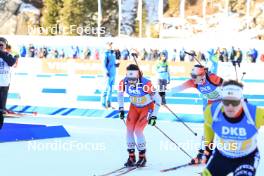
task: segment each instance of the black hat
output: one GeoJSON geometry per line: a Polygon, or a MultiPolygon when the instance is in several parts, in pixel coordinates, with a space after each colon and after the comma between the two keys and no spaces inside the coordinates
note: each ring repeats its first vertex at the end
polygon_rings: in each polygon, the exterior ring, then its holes
{"type": "Polygon", "coordinates": [[[135,64],[129,64],[131,65],[127,66],[127,70],[139,70],[139,67],[135,64]]]}
{"type": "Polygon", "coordinates": [[[6,44],[7,46],[8,42],[4,37],[0,37],[0,41],[6,44]]]}

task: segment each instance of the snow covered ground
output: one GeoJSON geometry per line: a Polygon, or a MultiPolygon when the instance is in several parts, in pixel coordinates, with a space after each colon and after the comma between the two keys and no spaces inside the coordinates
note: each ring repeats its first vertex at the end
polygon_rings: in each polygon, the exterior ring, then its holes
{"type": "MultiPolygon", "coordinates": [[[[14,123],[42,124],[49,125],[63,125],[72,137],[31,141],[9,142],[0,144],[0,155],[1,175],[10,176],[70,176],[74,175],[79,176],[97,176],[121,167],[127,159],[126,142],[126,129],[124,123],[118,119],[108,119],[101,117],[88,117],[84,116],[80,117],[67,117],[63,116],[45,117],[39,114],[39,117],[27,117],[12,119],[6,119],[5,122],[14,123]]],[[[8,99],[8,104],[15,105],[15,104],[26,105],[67,107],[90,108],[96,108],[101,109],[99,102],[81,102],[76,100],[76,95],[93,95],[96,89],[101,89],[100,84],[98,79],[83,79],[79,77],[70,76],[66,77],[61,76],[43,77],[17,75],[12,78],[10,92],[20,93],[20,99],[8,99]],[[50,88],[67,88],[67,94],[42,94],[41,91],[43,87],[50,88]]],[[[186,167],[173,172],[161,173],[160,170],[183,164],[189,162],[190,158],[181,151],[170,141],[154,127],[147,126],[145,132],[147,143],[147,167],[133,171],[127,175],[136,176],[154,176],[165,175],[190,176],[195,175],[203,169],[200,167],[186,167]]],[[[195,137],[188,129],[178,122],[167,120],[159,120],[157,126],[165,132],[192,156],[196,156],[200,143],[202,132],[202,124],[198,123],[188,123],[192,129],[196,131],[199,136],[195,137]]],[[[201,115],[202,109],[201,105],[174,104],[169,106],[174,110],[176,114],[183,113],[189,113],[201,115]]],[[[245,93],[250,94],[263,95],[263,83],[247,83],[245,87],[245,93]]],[[[259,135],[259,145],[261,157],[264,158],[264,132],[261,128],[259,135]]],[[[264,161],[262,158],[258,169],[257,176],[260,176],[264,169],[264,161]]],[[[172,86],[180,84],[183,81],[172,81],[172,86]]],[[[184,92],[187,93],[197,93],[195,89],[191,89],[184,92]]],[[[161,112],[169,112],[162,107],[161,112]]]]}
{"type": "MultiPolygon", "coordinates": [[[[20,175],[23,176],[31,176],[35,175],[42,176],[70,176],[74,175],[81,176],[94,176],[102,174],[121,167],[127,158],[125,138],[125,126],[121,120],[117,119],[91,118],[65,117],[54,118],[46,117],[22,117],[24,118],[6,119],[6,122],[54,125],[63,125],[72,137],[53,139],[30,141],[1,143],[0,147],[1,175],[14,176],[20,175]]],[[[152,175],[150,176],[169,175],[190,176],[195,175],[203,169],[200,167],[189,167],[166,173],[161,173],[159,170],[183,164],[188,162],[189,158],[153,126],[147,126],[145,132],[147,143],[147,167],[142,169],[133,171],[127,175],[135,176],[152,175]]],[[[202,124],[187,123],[198,133],[199,137],[192,135],[181,123],[168,121],[159,121],[157,126],[165,132],[192,156],[195,156],[199,146],[200,136],[202,133],[202,124]]],[[[264,132],[262,128],[259,134],[259,144],[261,157],[264,158],[264,132]]],[[[264,169],[264,163],[262,158],[259,166],[257,176],[260,176],[264,169]]]]}

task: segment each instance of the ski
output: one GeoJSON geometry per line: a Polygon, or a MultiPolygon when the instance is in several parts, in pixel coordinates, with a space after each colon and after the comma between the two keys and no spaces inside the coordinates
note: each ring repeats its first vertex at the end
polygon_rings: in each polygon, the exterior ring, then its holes
{"type": "Polygon", "coordinates": [[[126,166],[120,168],[105,174],[101,175],[98,176],[113,176],[111,175],[116,176],[121,176],[129,173],[130,172],[139,168],[143,168],[142,167],[138,167],[134,166],[130,167],[124,167],[126,166]]]}
{"type": "Polygon", "coordinates": [[[23,113],[11,111],[5,114],[3,114],[5,117],[10,118],[17,118],[27,116],[37,116],[37,112],[29,112],[23,113]]]}
{"type": "Polygon", "coordinates": [[[132,167],[128,167],[127,170],[123,171],[120,173],[114,176],[121,176],[126,174],[138,168],[139,167],[134,166],[132,167]]]}
{"type": "Polygon", "coordinates": [[[191,163],[186,163],[188,164],[184,164],[170,168],[162,170],[159,171],[162,172],[166,172],[176,170],[180,168],[187,167],[188,166],[195,165],[191,163]]]}
{"type": "Polygon", "coordinates": [[[100,175],[98,176],[108,176],[122,171],[123,170],[127,169],[128,168],[124,166],[120,168],[110,172],[100,175]]]}

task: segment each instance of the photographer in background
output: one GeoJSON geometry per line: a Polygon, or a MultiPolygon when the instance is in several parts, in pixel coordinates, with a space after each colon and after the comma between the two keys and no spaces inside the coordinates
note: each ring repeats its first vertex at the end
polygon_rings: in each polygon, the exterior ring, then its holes
{"type": "Polygon", "coordinates": [[[8,43],[6,39],[2,37],[0,37],[0,129],[2,128],[4,120],[3,114],[6,112],[6,104],[9,87],[11,79],[11,72],[10,68],[15,64],[17,59],[10,54],[6,51],[6,46],[7,48],[8,43]]]}

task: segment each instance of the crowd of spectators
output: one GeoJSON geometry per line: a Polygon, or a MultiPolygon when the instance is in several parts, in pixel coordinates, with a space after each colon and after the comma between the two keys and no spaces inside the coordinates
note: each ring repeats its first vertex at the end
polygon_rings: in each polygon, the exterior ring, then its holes
{"type": "MultiPolygon", "coordinates": [[[[232,47],[228,49],[226,48],[212,48],[205,51],[197,51],[189,49],[183,47],[169,50],[160,49],[148,49],[144,48],[140,49],[122,48],[123,49],[116,48],[114,49],[116,56],[117,60],[127,60],[132,59],[132,53],[136,53],[139,59],[144,60],[157,60],[161,52],[167,53],[167,57],[169,61],[194,61],[194,57],[196,57],[202,61],[206,61],[208,58],[213,56],[216,60],[222,62],[237,61],[238,63],[245,62],[249,62],[253,63],[261,61],[264,62],[264,53],[262,53],[255,48],[250,48],[247,50],[241,50],[240,48],[232,47]]],[[[53,58],[57,59],[62,58],[87,59],[99,60],[101,55],[103,57],[104,48],[84,47],[75,46],[63,47],[40,47],[30,44],[29,46],[20,46],[20,57],[37,58],[43,59],[48,58],[53,58]]]]}

